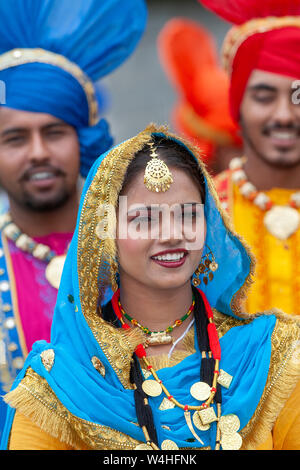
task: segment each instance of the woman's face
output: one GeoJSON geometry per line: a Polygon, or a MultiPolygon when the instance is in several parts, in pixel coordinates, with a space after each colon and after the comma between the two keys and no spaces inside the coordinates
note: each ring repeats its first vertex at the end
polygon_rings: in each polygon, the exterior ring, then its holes
{"type": "Polygon", "coordinates": [[[205,239],[206,229],[204,213],[199,187],[187,173],[179,169],[170,167],[173,177],[173,182],[166,192],[153,193],[144,186],[144,172],[140,172],[120,196],[117,229],[117,244],[119,259],[121,284],[129,281],[131,285],[140,284],[157,289],[164,289],[180,287],[189,281],[193,273],[199,264],[205,239]]]}

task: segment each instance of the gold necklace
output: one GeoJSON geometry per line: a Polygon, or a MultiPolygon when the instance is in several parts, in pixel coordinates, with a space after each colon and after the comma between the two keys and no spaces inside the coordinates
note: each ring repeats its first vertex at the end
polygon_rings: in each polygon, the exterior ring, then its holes
{"type": "Polygon", "coordinates": [[[195,303],[195,299],[193,299],[192,303],[187,313],[183,315],[180,319],[175,320],[175,322],[164,330],[160,331],[152,331],[148,328],[140,324],[136,319],[132,318],[129,314],[125,312],[119,300],[118,303],[121,312],[123,316],[129,320],[132,325],[136,326],[140,329],[147,335],[147,339],[146,344],[147,346],[164,345],[173,344],[173,339],[170,334],[174,328],[181,325],[184,321],[184,320],[188,318],[194,309],[195,303]]]}
{"type": "Polygon", "coordinates": [[[0,216],[0,230],[2,230],[6,237],[13,241],[18,248],[25,252],[29,253],[34,257],[40,260],[47,262],[47,266],[45,272],[45,276],[48,281],[54,288],[58,289],[63,269],[64,263],[66,258],[66,254],[62,255],[57,255],[51,250],[49,246],[37,242],[21,231],[13,221],[10,214],[7,213],[0,216]]]}
{"type": "Polygon", "coordinates": [[[291,195],[289,203],[286,205],[277,205],[272,202],[268,195],[262,191],[258,191],[256,187],[249,181],[243,168],[245,158],[237,158],[232,159],[229,165],[232,180],[238,187],[241,194],[259,208],[266,212],[264,219],[264,224],[268,231],[279,240],[286,240],[298,230],[300,226],[300,216],[299,212],[300,204],[300,190],[291,195]]]}

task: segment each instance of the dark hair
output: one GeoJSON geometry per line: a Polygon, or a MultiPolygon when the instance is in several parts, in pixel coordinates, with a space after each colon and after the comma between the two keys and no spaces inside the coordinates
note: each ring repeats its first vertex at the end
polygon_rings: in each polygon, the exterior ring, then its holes
{"type": "MultiPolygon", "coordinates": [[[[174,167],[188,173],[191,178],[199,188],[203,205],[205,202],[205,185],[204,178],[199,165],[195,158],[185,146],[175,141],[175,140],[164,137],[153,135],[151,142],[153,143],[159,158],[165,162],[170,167],[174,167]]],[[[130,184],[138,173],[145,170],[147,164],[151,157],[150,154],[150,146],[147,144],[144,148],[137,153],[129,165],[126,172],[122,189],[122,192],[130,184]]]]}

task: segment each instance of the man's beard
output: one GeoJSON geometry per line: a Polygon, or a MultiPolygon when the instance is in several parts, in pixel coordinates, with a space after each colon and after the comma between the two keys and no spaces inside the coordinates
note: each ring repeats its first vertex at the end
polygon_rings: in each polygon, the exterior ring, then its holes
{"type": "Polygon", "coordinates": [[[21,198],[16,199],[13,195],[8,193],[9,195],[18,205],[30,210],[30,211],[43,213],[46,212],[51,212],[56,210],[64,206],[68,201],[71,197],[71,192],[65,188],[62,188],[56,195],[49,199],[45,199],[39,198],[24,190],[21,198]]]}
{"type": "MultiPolygon", "coordinates": [[[[290,161],[286,159],[286,153],[284,149],[278,151],[278,157],[274,160],[270,159],[265,153],[261,152],[259,148],[255,143],[253,139],[251,139],[247,131],[247,128],[243,121],[241,117],[240,125],[242,137],[244,141],[253,152],[262,160],[269,165],[276,168],[281,169],[285,169],[292,168],[299,165],[299,161],[290,161]]],[[[274,128],[281,128],[281,126],[273,125],[274,128]]],[[[267,131],[266,128],[262,133],[267,131]]]]}

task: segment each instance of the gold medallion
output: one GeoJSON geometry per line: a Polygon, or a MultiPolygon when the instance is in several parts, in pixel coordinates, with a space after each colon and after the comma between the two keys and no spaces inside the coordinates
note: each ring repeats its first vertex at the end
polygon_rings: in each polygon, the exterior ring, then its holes
{"type": "Polygon", "coordinates": [[[175,442],[171,440],[167,439],[168,440],[164,440],[161,444],[161,450],[178,450],[179,448],[175,442]]]}
{"type": "Polygon", "coordinates": [[[233,377],[234,376],[232,376],[222,369],[220,369],[217,381],[220,385],[228,389],[230,387],[233,377]]]}
{"type": "Polygon", "coordinates": [[[222,435],[221,440],[222,449],[225,450],[238,450],[241,448],[242,444],[242,437],[236,431],[235,433],[222,435]]]}
{"type": "Polygon", "coordinates": [[[142,385],[143,391],[149,396],[154,397],[159,396],[162,392],[162,388],[160,384],[154,380],[145,380],[142,385]]]}
{"type": "Polygon", "coordinates": [[[159,407],[159,410],[163,410],[164,411],[169,409],[173,409],[176,405],[170,400],[167,398],[165,396],[161,403],[159,407]]]}
{"type": "Polygon", "coordinates": [[[142,443],[142,444],[137,445],[134,450],[141,450],[152,451],[152,447],[146,444],[142,443]]]}
{"type": "Polygon", "coordinates": [[[51,285],[57,289],[59,288],[61,278],[65,261],[66,257],[66,255],[62,255],[60,256],[56,256],[53,258],[51,260],[48,264],[45,271],[45,276],[48,281],[51,285]]]}
{"type": "Polygon", "coordinates": [[[240,421],[237,415],[233,414],[230,414],[226,415],[220,417],[219,423],[220,429],[222,433],[222,435],[225,434],[230,434],[234,433],[238,431],[240,427],[240,421]]]}
{"type": "Polygon", "coordinates": [[[213,407],[209,407],[198,411],[201,421],[203,425],[209,424],[213,422],[218,420],[217,416],[213,407]]]}
{"type": "Polygon", "coordinates": [[[197,410],[193,415],[193,423],[196,428],[202,431],[206,431],[210,428],[210,424],[205,424],[205,426],[202,422],[199,414],[197,410]]]}
{"type": "Polygon", "coordinates": [[[287,206],[276,206],[276,205],[266,213],[264,217],[264,224],[268,231],[275,237],[280,240],[286,240],[297,231],[300,225],[300,215],[297,209],[287,206]]]}
{"type": "Polygon", "coordinates": [[[202,401],[203,401],[207,400],[209,397],[211,392],[211,388],[207,383],[203,382],[197,382],[193,384],[190,390],[191,395],[197,400],[202,401]]]}

